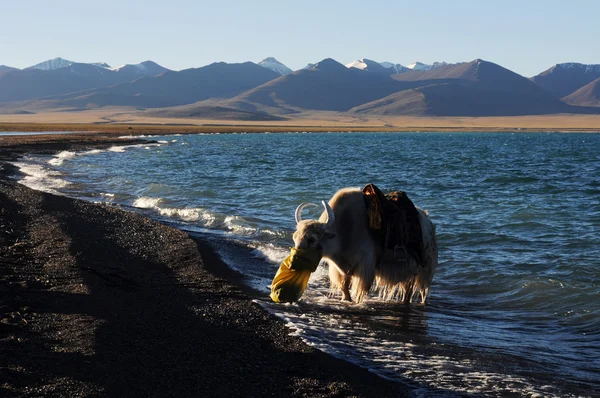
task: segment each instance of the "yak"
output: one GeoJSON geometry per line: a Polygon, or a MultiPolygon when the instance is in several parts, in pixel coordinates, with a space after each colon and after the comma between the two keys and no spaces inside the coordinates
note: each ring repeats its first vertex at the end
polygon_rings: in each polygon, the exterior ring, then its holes
{"type": "Polygon", "coordinates": [[[371,290],[376,291],[384,299],[395,299],[406,304],[413,301],[413,297],[419,292],[422,304],[426,302],[432,280],[438,261],[438,251],[434,224],[430,221],[428,212],[415,206],[422,235],[422,253],[406,252],[403,261],[396,261],[383,244],[381,234],[371,228],[365,195],[360,188],[343,188],[336,192],[328,202],[322,201],[324,211],[318,220],[303,220],[301,213],[306,206],[317,205],[310,203],[301,203],[295,211],[296,229],[293,235],[295,249],[313,249],[322,252],[322,260],[329,265],[329,276],[332,292],[342,292],[342,300],[362,302],[371,290]]]}

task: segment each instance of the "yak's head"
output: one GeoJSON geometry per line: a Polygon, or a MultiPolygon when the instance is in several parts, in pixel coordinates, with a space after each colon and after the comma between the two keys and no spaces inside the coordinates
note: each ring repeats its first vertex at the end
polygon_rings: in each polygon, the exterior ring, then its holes
{"type": "Polygon", "coordinates": [[[327,202],[322,201],[325,211],[319,220],[302,220],[301,214],[303,209],[307,206],[317,206],[316,204],[310,203],[303,203],[298,206],[295,213],[296,224],[296,230],[293,236],[296,249],[305,249],[322,250],[329,240],[336,236],[334,225],[335,219],[334,212],[327,202]]]}

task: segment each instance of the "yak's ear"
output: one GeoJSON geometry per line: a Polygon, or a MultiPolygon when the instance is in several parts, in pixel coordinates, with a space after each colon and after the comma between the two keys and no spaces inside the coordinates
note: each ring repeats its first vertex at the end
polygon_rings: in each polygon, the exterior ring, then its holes
{"type": "Polygon", "coordinates": [[[325,231],[323,235],[323,238],[326,239],[331,239],[337,236],[335,232],[325,231]]]}

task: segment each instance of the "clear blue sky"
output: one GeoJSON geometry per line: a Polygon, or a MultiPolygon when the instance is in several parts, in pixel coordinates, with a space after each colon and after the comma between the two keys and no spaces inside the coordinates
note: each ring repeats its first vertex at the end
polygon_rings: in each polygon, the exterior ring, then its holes
{"type": "Polygon", "coordinates": [[[151,59],[169,68],[177,70],[205,65],[215,61],[237,62],[248,61],[257,62],[268,56],[273,56],[294,70],[330,56],[344,64],[363,57],[381,61],[389,61],[406,65],[417,60],[427,63],[436,61],[459,62],[480,58],[497,63],[525,76],[532,76],[559,62],[600,63],[600,0],[503,0],[403,1],[355,0],[247,1],[227,0],[213,1],[171,0],[76,0],[39,0],[17,1],[2,0],[0,4],[0,64],[22,68],[58,56],[78,62],[104,61],[114,66],[151,59]]]}

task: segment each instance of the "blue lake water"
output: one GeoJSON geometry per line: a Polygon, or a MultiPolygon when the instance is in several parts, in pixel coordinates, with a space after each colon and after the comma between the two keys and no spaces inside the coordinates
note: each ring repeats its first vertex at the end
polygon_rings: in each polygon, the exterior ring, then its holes
{"type": "Polygon", "coordinates": [[[266,294],[258,303],[286,321],[294,333],[318,348],[372,370],[384,377],[412,384],[420,396],[600,396],[600,134],[388,133],[226,134],[152,137],[158,144],[25,158],[20,164],[26,185],[75,197],[121,204],[210,240],[227,263],[247,276],[247,282],[266,294]],[[329,295],[327,276],[324,264],[314,273],[301,302],[290,306],[269,303],[267,286],[292,243],[295,207],[301,202],[328,199],[339,187],[360,186],[373,182],[384,190],[405,190],[416,205],[427,210],[437,227],[440,265],[434,277],[428,304],[405,306],[372,298],[360,305],[344,303],[329,295]]]}

